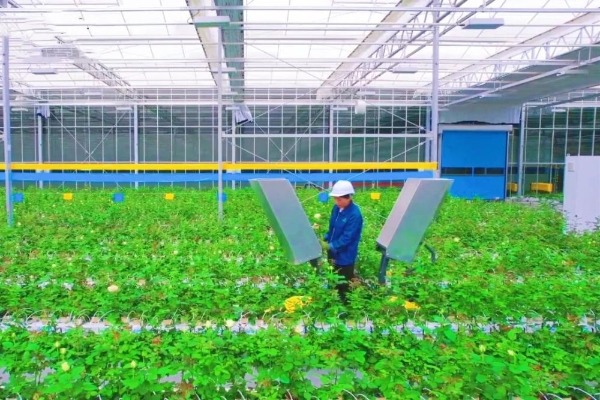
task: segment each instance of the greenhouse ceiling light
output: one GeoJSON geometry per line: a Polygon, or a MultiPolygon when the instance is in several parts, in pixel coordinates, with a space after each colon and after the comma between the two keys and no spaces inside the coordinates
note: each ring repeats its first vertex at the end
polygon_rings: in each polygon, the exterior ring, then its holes
{"type": "Polygon", "coordinates": [[[332,110],[335,111],[347,111],[348,109],[348,107],[332,107],[332,110]]]}
{"type": "Polygon", "coordinates": [[[500,18],[471,18],[462,25],[463,29],[482,30],[490,30],[497,29],[500,27],[504,26],[504,19],[500,18]]]}
{"type": "MultiPolygon", "coordinates": [[[[221,72],[224,73],[230,73],[237,72],[237,69],[233,67],[223,67],[221,72]]],[[[218,69],[213,69],[215,70],[211,70],[212,73],[218,73],[218,69]]]]}
{"type": "Polygon", "coordinates": [[[217,27],[228,27],[231,22],[230,18],[227,16],[199,16],[194,18],[194,24],[196,28],[217,27]]]}
{"type": "Polygon", "coordinates": [[[410,67],[403,66],[397,65],[391,69],[391,72],[397,74],[414,74],[418,72],[418,69],[410,67]]]}
{"type": "Polygon", "coordinates": [[[31,73],[35,75],[54,75],[58,73],[56,69],[52,68],[34,68],[30,70],[31,73]]]}
{"type": "Polygon", "coordinates": [[[564,70],[560,71],[556,74],[557,76],[570,75],[587,75],[589,71],[585,70],[571,69],[569,70],[564,70]]]}

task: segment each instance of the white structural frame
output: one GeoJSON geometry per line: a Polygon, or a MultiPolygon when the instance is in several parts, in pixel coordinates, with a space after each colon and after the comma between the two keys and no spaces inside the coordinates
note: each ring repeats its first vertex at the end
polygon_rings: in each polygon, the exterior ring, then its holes
{"type": "Polygon", "coordinates": [[[222,35],[221,28],[217,28],[218,44],[218,73],[217,77],[218,99],[217,109],[218,121],[217,135],[218,173],[218,216],[219,220],[222,220],[224,215],[223,204],[223,119],[223,74],[222,35]]]}
{"type": "MultiPolygon", "coordinates": [[[[418,64],[422,70],[432,58],[419,56],[419,52],[428,47],[433,47],[431,35],[436,26],[440,31],[439,47],[464,46],[468,42],[472,48],[491,47],[509,47],[504,51],[482,60],[441,57],[439,90],[443,96],[461,90],[471,90],[480,83],[497,81],[502,75],[531,64],[550,63],[559,67],[572,64],[572,60],[561,61],[552,59],[557,55],[582,46],[595,46],[598,41],[600,15],[592,0],[577,3],[587,7],[556,8],[516,7],[503,7],[495,0],[472,1],[466,0],[441,0],[437,6],[430,0],[417,0],[394,3],[389,0],[375,0],[382,3],[371,6],[328,5],[316,6],[288,6],[265,4],[240,6],[215,5],[213,0],[192,0],[189,7],[160,7],[150,6],[138,9],[140,13],[171,13],[184,11],[196,15],[216,15],[216,10],[240,10],[247,14],[275,12],[375,12],[386,15],[378,20],[337,22],[331,19],[325,22],[286,20],[285,32],[308,32],[322,30],[325,24],[327,31],[372,32],[362,40],[345,35],[340,37],[321,36],[292,38],[285,37],[249,37],[245,39],[246,47],[289,44],[300,45],[356,45],[356,50],[347,57],[311,57],[307,59],[277,56],[262,53],[263,60],[255,56],[228,60],[232,62],[246,62],[249,73],[272,70],[274,64],[278,71],[299,68],[318,71],[318,76],[331,70],[331,64],[338,64],[332,74],[322,81],[322,88],[332,88],[334,93],[320,91],[319,96],[326,99],[345,88],[370,85],[373,81],[395,83],[388,72],[397,64],[418,64]],[[551,28],[533,38],[521,39],[470,37],[466,38],[454,37],[450,34],[459,30],[469,18],[480,15],[493,15],[499,13],[508,16],[505,26],[513,28],[538,26],[551,28]],[[518,14],[543,15],[575,15],[556,29],[547,23],[530,23],[512,22],[510,17],[518,14]],[[458,71],[453,70],[460,65],[466,66],[458,71]],[[309,65],[299,67],[302,62],[309,65]]],[[[166,58],[158,65],[150,65],[161,59],[155,55],[149,58],[137,57],[140,66],[115,65],[111,59],[96,60],[86,55],[63,66],[74,66],[105,85],[118,88],[131,95],[131,87],[138,85],[137,78],[126,79],[119,71],[159,71],[167,73],[179,70],[201,72],[210,77],[216,87],[217,44],[213,28],[198,28],[196,37],[170,34],[166,36],[154,35],[131,36],[99,35],[89,38],[80,35],[66,38],[54,35],[48,39],[77,48],[116,46],[120,43],[146,43],[151,46],[197,45],[200,37],[205,54],[205,63],[192,62],[182,63],[183,59],[166,58]]],[[[133,12],[131,7],[60,6],[54,7],[24,4],[30,0],[8,0],[14,6],[5,12],[10,21],[24,20],[20,25],[37,22],[33,17],[44,17],[59,11],[65,16],[78,13],[89,13],[90,21],[54,21],[45,23],[50,29],[118,27],[181,27],[185,21],[165,20],[122,22],[94,20],[94,15],[114,15],[133,12]]],[[[281,27],[271,20],[231,21],[231,26],[242,25],[245,31],[268,32],[274,30],[281,31],[281,27]]],[[[28,72],[32,60],[13,60],[13,74],[28,72]]],[[[422,91],[416,90],[417,95],[431,93],[432,78],[422,91]]],[[[287,82],[286,78],[279,79],[274,72],[271,82],[287,82]]],[[[247,82],[255,85],[261,80],[246,76],[247,82]]],[[[311,81],[310,74],[303,74],[307,82],[311,81]]],[[[302,83],[303,79],[298,76],[295,82],[302,83]]],[[[169,82],[178,84],[173,77],[169,82]]],[[[227,43],[241,46],[241,43],[227,43]]],[[[59,88],[61,81],[56,79],[59,88]]]]}
{"type": "MultiPolygon", "coordinates": [[[[219,166],[223,160],[223,139],[230,139],[233,161],[238,139],[234,117],[231,134],[223,131],[223,107],[239,104],[279,107],[285,105],[327,106],[329,113],[328,128],[323,133],[243,134],[244,138],[331,138],[326,157],[334,160],[333,138],[426,138],[426,160],[439,161],[439,123],[442,110],[496,98],[500,100],[512,89],[524,90],[543,78],[578,76],[576,92],[565,83],[553,96],[543,99],[527,99],[505,106],[533,108],[575,103],[600,98],[598,74],[593,72],[600,59],[600,0],[574,0],[546,7],[544,0],[529,0],[525,8],[515,0],[372,0],[372,4],[341,4],[326,0],[320,5],[282,5],[271,0],[255,0],[250,5],[225,5],[217,0],[175,0],[166,7],[156,0],[148,0],[144,8],[88,5],[40,5],[31,0],[2,0],[3,60],[4,148],[7,177],[11,176],[10,107],[30,107],[42,104],[60,106],[132,106],[135,157],[139,151],[138,118],[148,106],[217,106],[218,126],[216,132],[219,166]],[[336,129],[335,107],[353,107],[359,97],[370,107],[428,107],[427,128],[418,133],[398,132],[391,134],[345,134],[336,129]],[[213,17],[232,11],[241,11],[243,20],[231,20],[228,27],[193,26],[196,18],[213,17]],[[494,31],[463,29],[471,18],[491,18],[505,22],[494,31]],[[241,91],[234,91],[231,63],[243,64],[241,91]],[[247,36],[235,41],[222,39],[231,29],[241,29],[247,36]],[[40,69],[58,72],[49,78],[32,72],[40,69]],[[229,46],[243,48],[243,52],[228,52],[229,46]]],[[[222,171],[219,167],[219,218],[223,217],[222,171]]],[[[12,224],[12,189],[7,178],[7,210],[12,224]]]]}
{"type": "MultiPolygon", "coordinates": [[[[7,215],[7,223],[9,227],[13,226],[14,220],[12,181],[11,158],[11,119],[10,115],[11,111],[10,90],[10,43],[8,34],[5,34],[2,39],[3,58],[2,63],[2,72],[3,78],[2,82],[3,88],[2,92],[3,96],[3,140],[5,167],[5,199],[7,215]]],[[[2,0],[2,5],[3,11],[9,7],[8,0],[2,0]]]]}

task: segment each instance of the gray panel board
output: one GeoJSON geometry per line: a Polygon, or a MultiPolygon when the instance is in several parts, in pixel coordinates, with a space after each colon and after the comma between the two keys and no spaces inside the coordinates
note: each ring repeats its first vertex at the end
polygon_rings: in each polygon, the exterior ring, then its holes
{"type": "Polygon", "coordinates": [[[289,262],[296,264],[300,264],[320,258],[322,254],[322,248],[316,235],[291,183],[286,179],[251,179],[250,183],[267,215],[269,221],[285,252],[289,262]]]}
{"type": "Polygon", "coordinates": [[[401,192],[377,240],[378,244],[386,249],[386,256],[391,259],[399,261],[412,262],[420,245],[440,206],[453,181],[449,179],[408,179],[405,183],[401,192]]]}

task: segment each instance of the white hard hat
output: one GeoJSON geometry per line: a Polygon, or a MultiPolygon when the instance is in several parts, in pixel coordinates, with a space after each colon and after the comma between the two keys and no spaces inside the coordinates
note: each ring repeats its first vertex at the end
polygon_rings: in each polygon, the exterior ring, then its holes
{"type": "Polygon", "coordinates": [[[329,196],[334,197],[339,197],[347,195],[350,195],[355,193],[353,186],[350,181],[344,180],[340,180],[334,184],[329,196]]]}

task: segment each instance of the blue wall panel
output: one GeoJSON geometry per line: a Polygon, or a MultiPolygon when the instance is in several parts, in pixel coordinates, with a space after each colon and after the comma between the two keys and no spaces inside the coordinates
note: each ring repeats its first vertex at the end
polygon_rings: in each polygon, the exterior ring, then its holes
{"type": "Polygon", "coordinates": [[[487,131],[483,130],[477,131],[445,130],[442,134],[441,165],[441,177],[455,180],[449,193],[457,197],[471,199],[476,198],[489,199],[505,199],[506,195],[507,154],[508,138],[508,132],[494,131],[487,131]]]}
{"type": "Polygon", "coordinates": [[[454,181],[451,187],[450,194],[455,197],[470,199],[478,198],[491,200],[499,198],[504,200],[505,196],[505,188],[506,186],[504,177],[479,177],[469,176],[471,177],[448,175],[442,175],[443,178],[453,179],[454,181]]]}

